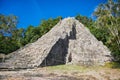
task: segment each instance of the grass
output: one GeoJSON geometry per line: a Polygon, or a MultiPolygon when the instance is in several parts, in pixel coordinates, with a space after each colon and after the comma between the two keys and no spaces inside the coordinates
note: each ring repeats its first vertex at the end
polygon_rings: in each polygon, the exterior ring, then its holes
{"type": "Polygon", "coordinates": [[[77,65],[72,65],[70,64],[64,65],[50,66],[46,68],[49,70],[54,71],[58,70],[59,71],[67,71],[70,72],[68,71],[72,72],[70,71],[74,72],[75,71],[80,72],[84,72],[94,70],[98,71],[98,70],[106,68],[119,69],[120,69],[120,64],[116,62],[109,62],[111,63],[107,63],[103,66],[91,66],[89,67],[77,65]]]}
{"type": "Polygon", "coordinates": [[[106,63],[105,66],[102,67],[108,68],[119,69],[120,69],[120,63],[116,62],[108,62],[110,63],[106,63]]]}
{"type": "Polygon", "coordinates": [[[51,66],[47,67],[48,70],[55,71],[63,71],[72,72],[70,71],[75,72],[77,71],[78,72],[85,72],[89,70],[98,69],[94,67],[88,67],[77,65],[73,65],[67,64],[69,65],[63,65],[51,66]]]}

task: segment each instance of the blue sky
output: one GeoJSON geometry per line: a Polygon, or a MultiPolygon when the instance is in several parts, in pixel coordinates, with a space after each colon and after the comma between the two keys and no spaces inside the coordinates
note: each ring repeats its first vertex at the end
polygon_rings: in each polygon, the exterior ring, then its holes
{"type": "Polygon", "coordinates": [[[0,0],[0,14],[8,15],[13,14],[17,16],[18,16],[18,22],[19,20],[18,27],[18,28],[23,27],[21,28],[25,28],[29,26],[30,25],[36,26],[39,25],[41,20],[43,19],[54,18],[58,16],[67,17],[71,16],[72,17],[73,17],[78,14],[82,14],[80,15],[91,17],[91,15],[97,6],[97,5],[101,3],[104,3],[108,0],[0,0]]]}

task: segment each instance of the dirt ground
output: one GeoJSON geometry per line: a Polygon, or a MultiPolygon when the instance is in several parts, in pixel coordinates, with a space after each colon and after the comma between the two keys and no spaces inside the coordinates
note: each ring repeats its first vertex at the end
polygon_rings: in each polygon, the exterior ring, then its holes
{"type": "Polygon", "coordinates": [[[76,69],[78,68],[74,69],[70,68],[71,69],[65,69],[62,67],[61,69],[58,67],[53,68],[49,67],[46,67],[42,68],[28,69],[11,71],[1,70],[0,73],[0,80],[120,80],[120,69],[104,68],[96,68],[98,67],[92,68],[84,68],[76,69]]]}

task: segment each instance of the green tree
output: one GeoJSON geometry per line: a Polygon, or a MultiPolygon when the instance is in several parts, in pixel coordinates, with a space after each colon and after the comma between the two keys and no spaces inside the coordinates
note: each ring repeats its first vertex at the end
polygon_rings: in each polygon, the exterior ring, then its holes
{"type": "Polygon", "coordinates": [[[42,20],[41,24],[39,25],[41,36],[45,34],[46,33],[58,23],[62,18],[63,17],[58,16],[60,17],[54,18],[56,19],[51,18],[47,20],[42,20]]]}
{"type": "Polygon", "coordinates": [[[31,25],[27,28],[25,32],[24,37],[25,42],[24,43],[26,44],[31,43],[35,41],[39,38],[46,33],[60,21],[61,18],[62,20],[62,17],[58,17],[54,19],[52,18],[51,18],[47,20],[42,20],[40,25],[37,27],[35,27],[31,25]]]}
{"type": "Polygon", "coordinates": [[[91,27],[93,25],[94,21],[92,19],[85,16],[79,15],[75,16],[76,19],[87,27],[91,27]]]}
{"type": "Polygon", "coordinates": [[[16,30],[17,18],[17,17],[12,15],[8,16],[5,16],[0,14],[0,34],[4,36],[12,36],[12,31],[15,30],[16,30]]]}
{"type": "Polygon", "coordinates": [[[40,36],[38,35],[40,35],[39,30],[35,27],[31,25],[30,25],[25,32],[25,39],[24,37],[25,41],[25,44],[33,42],[37,40],[40,36]]]}
{"type": "Polygon", "coordinates": [[[94,14],[97,19],[95,23],[95,25],[101,33],[100,35],[103,37],[100,39],[100,36],[98,36],[99,39],[103,41],[105,45],[107,45],[110,49],[112,52],[113,57],[114,55],[115,60],[120,61],[120,22],[119,24],[120,20],[120,6],[117,4],[120,4],[119,0],[115,2],[116,1],[110,0],[108,0],[108,2],[104,4],[101,4],[99,5],[94,13],[94,14]]]}
{"type": "Polygon", "coordinates": [[[22,43],[21,39],[23,38],[22,31],[23,33],[23,29],[17,29],[16,27],[18,20],[17,22],[17,17],[13,15],[6,16],[1,14],[0,15],[0,45],[1,43],[0,48],[0,53],[4,53],[7,54],[14,51],[19,48],[21,47],[21,41],[22,43]]]}

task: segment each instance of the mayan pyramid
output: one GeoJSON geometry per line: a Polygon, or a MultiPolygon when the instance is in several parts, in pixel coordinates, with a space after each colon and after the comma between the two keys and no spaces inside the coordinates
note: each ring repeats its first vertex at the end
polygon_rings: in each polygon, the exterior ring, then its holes
{"type": "Polygon", "coordinates": [[[36,42],[28,44],[27,45],[12,53],[10,55],[9,59],[6,59],[5,62],[0,65],[0,68],[32,68],[42,66],[48,66],[55,65],[72,63],[72,64],[97,65],[104,65],[106,61],[107,62],[111,60],[111,57],[109,49],[105,46],[104,46],[102,42],[97,40],[84,25],[74,18],[65,18],[55,25],[51,30],[36,41],[36,42]]]}

